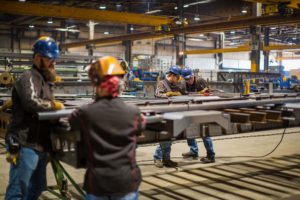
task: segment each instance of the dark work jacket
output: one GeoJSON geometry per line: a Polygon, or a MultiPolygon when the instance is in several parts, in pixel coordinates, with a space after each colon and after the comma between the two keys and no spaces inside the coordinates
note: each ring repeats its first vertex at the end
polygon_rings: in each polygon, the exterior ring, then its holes
{"type": "Polygon", "coordinates": [[[136,163],[136,135],[140,133],[143,126],[143,124],[140,119],[140,112],[138,108],[139,107],[126,105],[121,98],[102,98],[89,105],[84,106],[72,113],[69,118],[69,121],[73,130],[79,130],[82,132],[86,150],[87,169],[84,182],[84,188],[88,194],[92,194],[97,196],[108,195],[124,195],[133,191],[137,191],[141,181],[141,175],[140,170],[136,163]]]}
{"type": "Polygon", "coordinates": [[[50,137],[50,131],[51,126],[49,122],[45,121],[39,122],[36,117],[37,112],[54,110],[52,102],[53,98],[53,93],[50,84],[44,78],[37,68],[34,66],[29,70],[24,72],[21,76],[16,82],[13,88],[12,93],[12,99],[13,103],[12,110],[12,119],[8,127],[6,138],[11,135],[17,138],[22,145],[26,146],[31,147],[37,150],[49,150],[51,146],[50,137]]]}
{"type": "Polygon", "coordinates": [[[184,93],[194,92],[198,92],[202,90],[207,87],[208,87],[208,86],[205,80],[201,78],[194,76],[194,83],[191,85],[187,84],[186,81],[183,81],[182,84],[183,90],[186,92],[184,93]]]}
{"type": "Polygon", "coordinates": [[[155,93],[155,97],[161,98],[162,97],[167,97],[166,94],[168,92],[181,92],[181,93],[183,92],[182,88],[181,88],[179,83],[174,84],[169,82],[167,79],[165,79],[160,81],[159,81],[157,85],[155,93]]]}

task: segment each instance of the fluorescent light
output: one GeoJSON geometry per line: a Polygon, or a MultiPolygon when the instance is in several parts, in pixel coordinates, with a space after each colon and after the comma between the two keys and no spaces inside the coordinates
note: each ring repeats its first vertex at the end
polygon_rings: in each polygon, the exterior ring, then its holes
{"type": "Polygon", "coordinates": [[[144,13],[146,14],[152,14],[157,13],[163,11],[161,10],[151,10],[153,11],[148,11],[144,13]]]}
{"type": "Polygon", "coordinates": [[[176,25],[181,25],[183,23],[179,20],[178,20],[176,21],[175,22],[176,25]]]}
{"type": "Polygon", "coordinates": [[[19,0],[19,2],[26,2],[26,0],[19,0]]]}
{"type": "Polygon", "coordinates": [[[108,35],[110,33],[107,31],[103,33],[106,35],[108,35]]]}
{"type": "Polygon", "coordinates": [[[190,6],[201,4],[208,3],[213,1],[215,0],[202,0],[204,1],[199,1],[192,3],[186,4],[182,7],[186,8],[190,6]]]}
{"type": "Polygon", "coordinates": [[[99,9],[104,10],[106,9],[106,5],[101,5],[100,4],[99,9]]]}
{"type": "Polygon", "coordinates": [[[29,25],[29,28],[33,29],[35,26],[33,25],[29,25]]]}
{"type": "Polygon", "coordinates": [[[248,11],[245,9],[244,8],[241,12],[241,13],[246,14],[248,11]]]}
{"type": "Polygon", "coordinates": [[[200,19],[199,15],[195,15],[194,20],[196,21],[200,21],[200,19]]]}
{"type": "Polygon", "coordinates": [[[204,37],[204,34],[199,34],[200,37],[204,37]]]}
{"type": "Polygon", "coordinates": [[[62,28],[55,28],[55,30],[63,32],[71,32],[76,33],[74,32],[79,32],[81,31],[76,29],[62,28]]]}
{"type": "Polygon", "coordinates": [[[276,27],[272,27],[269,29],[273,30],[276,30],[276,27]]]}
{"type": "Polygon", "coordinates": [[[188,40],[195,41],[205,41],[203,39],[197,38],[188,38],[188,40]]]}
{"type": "Polygon", "coordinates": [[[231,34],[235,34],[235,31],[230,31],[231,34]]]}
{"type": "Polygon", "coordinates": [[[51,18],[49,19],[48,19],[47,23],[49,24],[53,24],[53,22],[51,18]]]}

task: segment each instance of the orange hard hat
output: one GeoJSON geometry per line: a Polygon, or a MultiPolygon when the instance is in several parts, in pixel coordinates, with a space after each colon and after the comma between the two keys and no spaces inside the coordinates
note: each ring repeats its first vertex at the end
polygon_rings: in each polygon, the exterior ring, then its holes
{"type": "Polygon", "coordinates": [[[89,66],[89,71],[88,73],[90,78],[94,85],[102,81],[100,80],[102,79],[108,75],[124,75],[125,73],[125,72],[119,62],[115,57],[110,56],[107,56],[100,58],[94,62],[89,66]]]}

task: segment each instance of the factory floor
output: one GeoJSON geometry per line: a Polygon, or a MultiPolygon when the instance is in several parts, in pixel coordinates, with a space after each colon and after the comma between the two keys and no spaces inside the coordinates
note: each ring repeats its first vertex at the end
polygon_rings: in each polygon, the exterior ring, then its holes
{"type": "MultiPolygon", "coordinates": [[[[154,145],[141,146],[137,150],[137,157],[138,163],[142,170],[143,177],[143,181],[140,187],[140,200],[152,199],[163,200],[199,199],[203,200],[210,199],[228,199],[232,200],[237,199],[278,199],[293,200],[300,199],[300,128],[288,128],[282,142],[276,150],[271,155],[264,157],[259,157],[268,153],[277,145],[281,138],[282,129],[271,130],[233,135],[213,137],[216,156],[216,162],[211,164],[202,164],[199,160],[186,160],[181,157],[181,153],[189,150],[185,141],[175,141],[172,147],[172,159],[180,163],[178,168],[156,168],[153,164],[152,155],[155,149],[154,145]]],[[[6,185],[8,181],[8,176],[9,166],[5,160],[5,154],[0,154],[0,199],[4,199],[6,185]]],[[[83,180],[84,170],[78,170],[66,165],[64,165],[67,170],[76,181],[77,183],[82,184],[83,180]]],[[[54,185],[54,178],[50,166],[48,166],[48,185],[54,185]]],[[[45,191],[39,199],[59,199],[45,191]]],[[[199,139],[200,157],[205,155],[204,147],[201,139],[199,139]]],[[[1,153],[5,150],[1,148],[1,153]]],[[[78,199],[76,196],[72,199],[78,199]]]]}

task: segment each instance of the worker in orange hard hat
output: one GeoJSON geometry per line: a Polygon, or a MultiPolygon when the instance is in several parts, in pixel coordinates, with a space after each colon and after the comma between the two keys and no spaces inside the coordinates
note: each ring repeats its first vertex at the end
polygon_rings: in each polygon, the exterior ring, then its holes
{"type": "Polygon", "coordinates": [[[86,200],[105,199],[138,199],[138,190],[141,180],[141,174],[136,162],[136,135],[141,133],[142,129],[145,125],[145,121],[139,110],[136,106],[125,104],[122,99],[118,97],[121,80],[125,72],[115,57],[107,56],[99,59],[89,66],[89,77],[96,88],[96,97],[95,102],[89,105],[79,108],[70,115],[69,119],[72,129],[78,129],[82,132],[84,142],[86,146],[87,169],[84,182],[84,188],[87,192],[86,200]]]}

